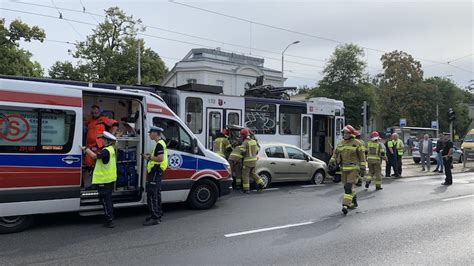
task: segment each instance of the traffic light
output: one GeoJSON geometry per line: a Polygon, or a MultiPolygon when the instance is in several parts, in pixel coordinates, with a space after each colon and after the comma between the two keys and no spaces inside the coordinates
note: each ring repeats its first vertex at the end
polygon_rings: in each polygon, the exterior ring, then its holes
{"type": "Polygon", "coordinates": [[[447,114],[448,116],[448,121],[451,122],[455,120],[455,113],[453,109],[451,108],[450,107],[447,114]]]}

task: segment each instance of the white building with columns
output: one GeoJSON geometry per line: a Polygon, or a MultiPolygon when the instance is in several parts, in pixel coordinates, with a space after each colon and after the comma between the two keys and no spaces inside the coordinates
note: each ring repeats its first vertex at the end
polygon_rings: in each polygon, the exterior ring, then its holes
{"type": "Polygon", "coordinates": [[[270,69],[264,67],[264,59],[220,51],[220,49],[214,49],[198,48],[192,50],[180,61],[175,65],[162,81],[161,86],[176,87],[190,83],[222,86],[224,94],[239,96],[244,95],[245,89],[247,83],[254,84],[258,76],[265,76],[264,84],[272,85],[276,87],[280,87],[284,85],[281,79],[281,71],[270,69]]]}

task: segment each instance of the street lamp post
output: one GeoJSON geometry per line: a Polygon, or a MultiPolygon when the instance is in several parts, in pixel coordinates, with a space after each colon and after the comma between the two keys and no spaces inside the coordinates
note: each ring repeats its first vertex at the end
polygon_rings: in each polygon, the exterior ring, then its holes
{"type": "Polygon", "coordinates": [[[282,87],[284,84],[284,54],[288,48],[292,45],[300,43],[300,41],[295,41],[291,43],[282,51],[282,55],[281,70],[281,77],[282,87]]]}

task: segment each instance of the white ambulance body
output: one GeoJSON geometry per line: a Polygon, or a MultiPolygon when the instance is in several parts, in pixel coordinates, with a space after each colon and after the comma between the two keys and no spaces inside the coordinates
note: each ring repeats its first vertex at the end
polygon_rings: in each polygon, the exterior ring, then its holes
{"type": "Polygon", "coordinates": [[[115,207],[136,206],[146,204],[144,189],[146,178],[146,163],[139,154],[150,153],[154,144],[149,138],[147,132],[152,125],[164,128],[163,134],[168,145],[168,158],[169,164],[162,181],[162,203],[188,201],[192,208],[205,209],[213,206],[218,197],[230,193],[232,180],[228,163],[222,158],[207,149],[195,136],[176,114],[171,111],[163,100],[155,94],[130,87],[125,89],[111,85],[37,79],[6,76],[0,76],[0,234],[22,230],[31,224],[33,214],[77,211],[82,212],[100,210],[97,191],[84,188],[83,181],[82,154],[80,148],[85,142],[85,133],[84,122],[89,116],[89,111],[92,105],[100,106],[104,114],[115,120],[119,121],[118,140],[116,144],[118,176],[113,195],[115,207]]]}

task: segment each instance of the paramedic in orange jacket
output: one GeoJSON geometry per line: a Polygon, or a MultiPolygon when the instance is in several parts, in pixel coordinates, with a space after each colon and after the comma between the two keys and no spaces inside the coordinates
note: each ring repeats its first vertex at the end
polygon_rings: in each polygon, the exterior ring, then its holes
{"type": "MultiPolygon", "coordinates": [[[[118,122],[103,115],[101,115],[100,107],[94,104],[91,108],[91,116],[85,123],[85,128],[87,129],[86,140],[86,147],[95,153],[99,153],[104,146],[103,140],[100,138],[103,132],[107,130],[114,135],[118,128],[118,122]]],[[[93,168],[94,166],[95,160],[88,155],[85,155],[83,165],[87,168],[93,168]]],[[[86,182],[89,180],[84,180],[84,186],[86,187],[90,186],[90,182],[86,182]]]]}

